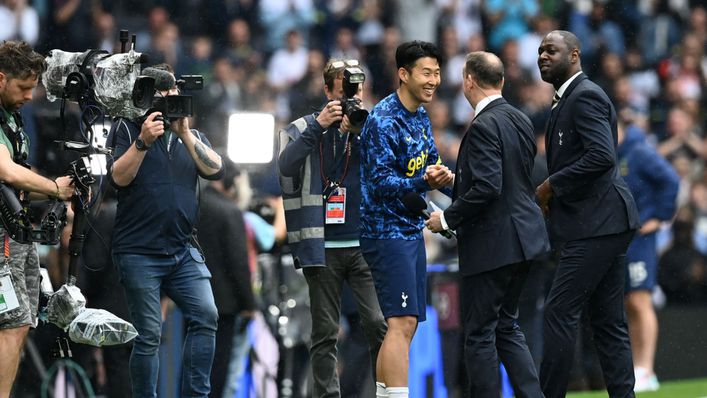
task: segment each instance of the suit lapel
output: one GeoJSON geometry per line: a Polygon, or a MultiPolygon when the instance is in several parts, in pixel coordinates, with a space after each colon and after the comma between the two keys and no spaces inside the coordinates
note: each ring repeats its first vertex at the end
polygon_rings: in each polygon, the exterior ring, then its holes
{"type": "Polygon", "coordinates": [[[554,135],[555,125],[557,121],[558,117],[564,106],[567,102],[567,99],[571,93],[583,80],[587,79],[586,75],[582,73],[574,79],[564,92],[559,102],[555,108],[550,110],[551,112],[546,131],[545,141],[546,149],[549,153],[551,147],[553,143],[552,139],[554,135]]]}

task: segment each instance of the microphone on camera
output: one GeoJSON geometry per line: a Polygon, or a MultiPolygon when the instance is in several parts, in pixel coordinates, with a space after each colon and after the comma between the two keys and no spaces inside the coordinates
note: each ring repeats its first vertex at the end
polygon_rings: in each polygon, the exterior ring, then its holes
{"type": "MultiPolygon", "coordinates": [[[[406,209],[412,213],[416,215],[421,216],[426,220],[430,219],[430,215],[427,209],[427,204],[422,196],[416,193],[411,191],[404,195],[402,201],[406,209]]],[[[450,230],[442,230],[439,234],[448,239],[456,236],[454,232],[450,230]]]]}
{"type": "Polygon", "coordinates": [[[153,78],[155,80],[154,89],[160,91],[169,91],[175,86],[176,82],[175,76],[168,71],[152,67],[146,67],[141,71],[141,75],[153,78]]]}

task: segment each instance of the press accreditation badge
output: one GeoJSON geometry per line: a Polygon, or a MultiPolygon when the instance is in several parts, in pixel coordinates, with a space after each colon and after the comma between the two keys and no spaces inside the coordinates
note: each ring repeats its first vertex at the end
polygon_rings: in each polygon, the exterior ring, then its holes
{"type": "Polygon", "coordinates": [[[19,303],[11,279],[9,272],[0,272],[0,314],[11,311],[19,307],[19,303]]]}
{"type": "Polygon", "coordinates": [[[346,188],[342,187],[338,187],[328,199],[325,206],[325,224],[341,224],[345,223],[346,188]]]}

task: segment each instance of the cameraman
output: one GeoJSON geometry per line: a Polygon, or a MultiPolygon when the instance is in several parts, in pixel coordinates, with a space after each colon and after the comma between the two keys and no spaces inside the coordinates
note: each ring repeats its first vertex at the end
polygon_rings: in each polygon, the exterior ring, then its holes
{"type": "MultiPolygon", "coordinates": [[[[209,279],[210,275],[201,252],[192,242],[192,233],[198,212],[197,185],[198,175],[210,180],[219,179],[223,171],[221,158],[211,149],[208,141],[202,133],[190,129],[186,117],[171,120],[171,127],[166,129],[160,112],[151,112],[141,126],[130,120],[122,119],[113,124],[116,159],[111,169],[113,183],[118,189],[118,204],[112,250],[114,263],[119,271],[133,322],[139,334],[135,341],[130,361],[130,371],[134,397],[156,397],[161,326],[160,290],[164,292],[183,312],[187,322],[187,331],[183,354],[181,397],[207,397],[210,392],[209,378],[214,355],[217,324],[217,312],[209,279]]],[[[173,80],[173,70],[169,65],[161,64],[153,67],[173,80]]],[[[175,85],[171,90],[159,92],[163,96],[180,94],[175,85]]]]}
{"type": "MultiPolygon", "coordinates": [[[[67,200],[73,195],[74,189],[70,176],[60,177],[53,181],[43,177],[30,170],[26,162],[29,149],[29,141],[22,129],[22,121],[18,109],[25,103],[32,99],[33,90],[37,86],[39,77],[46,69],[44,58],[33,50],[26,42],[6,41],[0,44],[0,150],[0,182],[10,185],[23,196],[28,195],[30,199],[44,199],[48,197],[67,200]]],[[[0,309],[0,398],[5,398],[9,396],[16,374],[25,339],[30,327],[36,327],[40,283],[39,262],[36,248],[33,243],[23,244],[11,240],[5,230],[0,227],[3,243],[4,258],[0,268],[7,267],[19,306],[12,310],[0,309]]]]}
{"type": "MultiPolygon", "coordinates": [[[[352,126],[342,107],[344,92],[344,71],[350,67],[357,68],[358,61],[329,60],[324,69],[324,93],[329,101],[321,111],[296,120],[279,133],[280,147],[279,168],[289,242],[297,269],[301,266],[309,288],[312,323],[312,338],[310,354],[314,380],[313,397],[341,396],[337,371],[336,347],[341,308],[342,282],[347,281],[354,294],[370,350],[374,370],[378,352],[387,329],[377,298],[370,270],[360,251],[358,238],[359,232],[360,174],[359,133],[362,126],[352,126]]],[[[358,99],[361,95],[361,84],[358,84],[358,99]]]]}

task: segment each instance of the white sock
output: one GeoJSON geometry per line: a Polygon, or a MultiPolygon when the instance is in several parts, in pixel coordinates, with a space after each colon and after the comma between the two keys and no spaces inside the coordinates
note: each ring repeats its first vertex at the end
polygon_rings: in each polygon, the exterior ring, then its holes
{"type": "Polygon", "coordinates": [[[386,387],[386,390],[389,398],[408,398],[409,392],[409,388],[407,387],[386,387]]]}
{"type": "Polygon", "coordinates": [[[384,383],[380,382],[376,382],[376,398],[388,398],[389,396],[386,390],[386,387],[384,383]]]}

